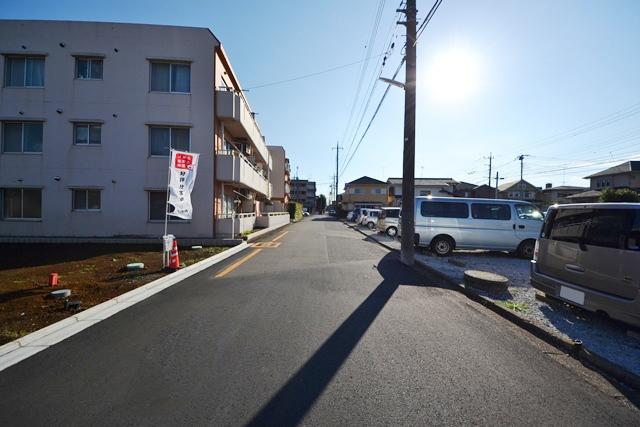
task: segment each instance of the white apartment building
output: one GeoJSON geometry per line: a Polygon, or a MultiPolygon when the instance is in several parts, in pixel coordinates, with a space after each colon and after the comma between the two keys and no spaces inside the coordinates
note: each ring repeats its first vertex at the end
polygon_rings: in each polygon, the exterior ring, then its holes
{"type": "Polygon", "coordinates": [[[202,238],[229,237],[252,228],[271,192],[269,179],[270,156],[262,134],[221,44],[208,29],[170,26],[84,22],[0,20],[0,68],[2,75],[0,94],[0,237],[157,237],[163,234],[169,147],[200,153],[197,180],[192,194],[193,218],[187,221],[171,217],[169,231],[179,237],[202,238]]]}

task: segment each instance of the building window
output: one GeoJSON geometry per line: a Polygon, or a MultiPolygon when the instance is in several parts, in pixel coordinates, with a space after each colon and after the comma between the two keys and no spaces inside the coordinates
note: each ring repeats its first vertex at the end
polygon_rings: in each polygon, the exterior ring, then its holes
{"type": "Polygon", "coordinates": [[[150,154],[152,156],[169,156],[171,149],[182,151],[190,151],[190,129],[182,127],[159,127],[153,126],[149,128],[150,154]]]}
{"type": "Polygon", "coordinates": [[[74,123],[74,145],[101,145],[101,125],[96,123],[74,123]]]}
{"type": "MultiPolygon", "coordinates": [[[[165,221],[165,214],[167,206],[167,191],[148,191],[149,199],[149,221],[165,221]]],[[[187,220],[177,217],[169,215],[167,220],[174,221],[187,221],[187,220]]],[[[172,205],[168,205],[171,212],[174,208],[172,205]]]]}
{"type": "Polygon", "coordinates": [[[76,57],[76,64],[75,75],[76,79],[103,80],[103,58],[76,57]]]}
{"type": "Polygon", "coordinates": [[[72,207],[74,211],[99,211],[101,208],[101,190],[79,189],[73,189],[73,196],[72,207]]]}
{"type": "Polygon", "coordinates": [[[15,188],[6,188],[2,190],[2,214],[4,219],[41,219],[41,189],[15,188]]]}
{"type": "Polygon", "coordinates": [[[353,193],[356,194],[360,194],[362,193],[362,189],[360,188],[354,188],[353,193]]]}
{"type": "Polygon", "coordinates": [[[43,123],[39,122],[3,122],[3,138],[2,151],[5,153],[41,153],[43,144],[43,123]]]}
{"type": "Polygon", "coordinates": [[[4,83],[6,87],[44,87],[44,57],[14,56],[7,56],[5,62],[5,79],[4,83]]]}
{"type": "Polygon", "coordinates": [[[431,191],[427,190],[420,190],[419,193],[420,196],[426,196],[431,195],[431,191]]]}
{"type": "Polygon", "coordinates": [[[151,62],[151,81],[150,90],[156,92],[167,92],[190,93],[190,64],[184,63],[151,62]]]}

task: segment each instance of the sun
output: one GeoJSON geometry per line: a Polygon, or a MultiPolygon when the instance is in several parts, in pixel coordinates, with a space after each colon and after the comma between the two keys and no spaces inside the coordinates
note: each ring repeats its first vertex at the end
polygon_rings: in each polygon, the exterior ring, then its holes
{"type": "Polygon", "coordinates": [[[466,100],[476,92],[480,87],[482,74],[481,63],[477,55],[469,49],[462,47],[452,47],[438,53],[426,64],[425,79],[425,84],[430,96],[440,103],[459,103],[466,100]]]}

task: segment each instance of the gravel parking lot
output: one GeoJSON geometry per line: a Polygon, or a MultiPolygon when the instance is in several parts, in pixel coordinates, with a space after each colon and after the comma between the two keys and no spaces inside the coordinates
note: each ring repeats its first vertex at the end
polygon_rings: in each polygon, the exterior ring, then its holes
{"type": "MultiPolygon", "coordinates": [[[[502,294],[494,295],[475,289],[473,291],[497,303],[557,336],[572,340],[581,340],[588,349],[602,357],[640,376],[640,340],[627,333],[629,327],[600,315],[560,302],[547,303],[536,299],[536,290],[531,287],[529,276],[530,261],[502,252],[480,251],[455,251],[450,257],[442,258],[425,251],[416,255],[417,259],[462,284],[464,270],[478,270],[496,273],[509,278],[508,291],[502,294]]],[[[400,249],[399,241],[382,234],[360,227],[359,229],[370,237],[394,249],[400,249]]]]}

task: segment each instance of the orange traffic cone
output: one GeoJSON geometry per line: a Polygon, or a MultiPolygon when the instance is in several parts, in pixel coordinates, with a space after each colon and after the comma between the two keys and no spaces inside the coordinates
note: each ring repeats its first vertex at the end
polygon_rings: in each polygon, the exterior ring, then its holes
{"type": "Polygon", "coordinates": [[[180,267],[179,255],[178,250],[177,241],[175,240],[174,239],[172,248],[169,255],[170,258],[169,263],[169,268],[172,269],[179,269],[180,267]]]}

